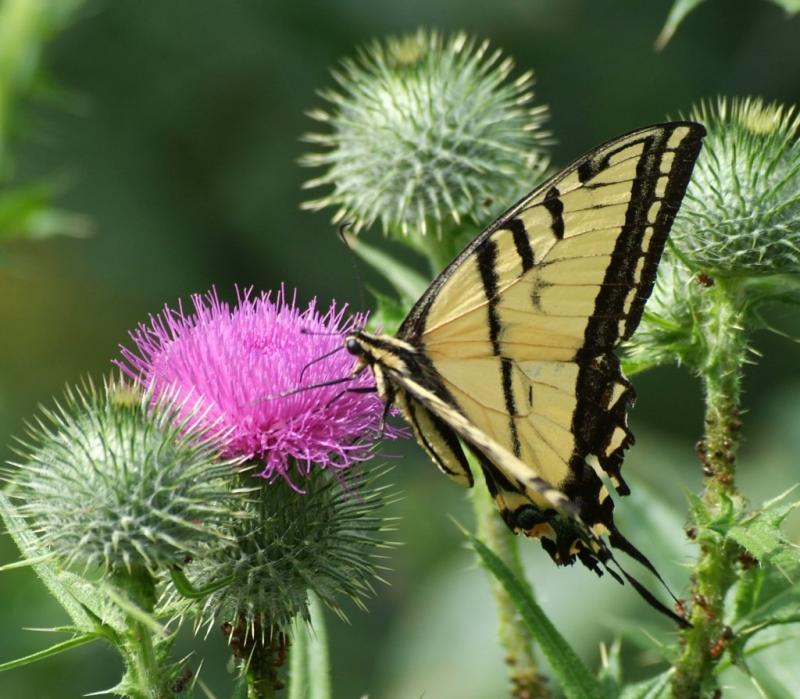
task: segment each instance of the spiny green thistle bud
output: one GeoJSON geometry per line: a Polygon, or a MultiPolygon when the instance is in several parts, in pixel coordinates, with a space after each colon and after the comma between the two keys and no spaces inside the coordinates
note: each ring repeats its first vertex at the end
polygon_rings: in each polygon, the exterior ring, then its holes
{"type": "Polygon", "coordinates": [[[299,492],[285,479],[278,478],[255,489],[248,499],[247,508],[250,516],[232,522],[229,539],[211,544],[182,570],[193,587],[213,589],[219,580],[225,583],[206,597],[199,610],[190,600],[183,600],[176,589],[168,588],[164,603],[165,610],[177,610],[178,615],[193,614],[199,627],[223,619],[252,638],[289,630],[291,620],[297,616],[308,619],[308,594],[313,591],[328,606],[342,615],[339,599],[346,596],[363,608],[363,599],[372,593],[372,584],[381,569],[379,550],[392,544],[382,540],[382,533],[389,529],[381,511],[387,503],[387,486],[374,486],[358,466],[339,472],[313,470],[303,482],[304,492],[299,492]]]}
{"type": "Polygon", "coordinates": [[[320,93],[329,104],[328,110],[316,109],[309,114],[328,128],[328,132],[307,134],[306,140],[324,149],[301,159],[303,164],[327,169],[324,174],[305,183],[307,188],[324,187],[332,191],[303,205],[308,209],[337,208],[333,222],[349,221],[356,231],[379,221],[385,232],[408,234],[409,230],[422,234],[468,218],[483,224],[493,203],[512,201],[544,172],[547,163],[543,148],[550,136],[540,128],[547,115],[546,107],[533,105],[532,71],[508,81],[514,61],[461,33],[445,39],[440,33],[420,30],[414,34],[371,44],[353,59],[346,59],[334,74],[339,89],[320,93]]]}
{"type": "Polygon", "coordinates": [[[626,355],[623,361],[626,373],[633,374],[653,366],[677,363],[696,368],[701,364],[706,353],[706,339],[697,322],[708,305],[708,284],[713,284],[713,280],[705,274],[692,272],[675,254],[666,251],[660,263],[656,283],[637,331],[626,345],[626,355]]]}
{"type": "Polygon", "coordinates": [[[706,125],[708,132],[682,206],[673,227],[672,239],[691,265],[717,276],[741,277],[749,275],[800,272],[800,116],[793,107],[765,103],[760,97],[730,101],[720,98],[716,105],[702,104],[692,109],[691,118],[706,125]]]}
{"type": "Polygon", "coordinates": [[[198,402],[193,417],[178,419],[189,410],[173,401],[168,390],[159,399],[140,395],[125,383],[110,381],[99,390],[90,382],[67,392],[64,403],[52,410],[42,409],[42,417],[32,426],[20,452],[22,459],[7,476],[12,486],[11,493],[22,501],[20,509],[40,535],[43,546],[65,565],[97,566],[108,572],[176,565],[196,553],[200,546],[224,537],[222,526],[239,511],[231,485],[235,462],[218,459],[221,434],[199,427],[204,410],[198,402]]]}

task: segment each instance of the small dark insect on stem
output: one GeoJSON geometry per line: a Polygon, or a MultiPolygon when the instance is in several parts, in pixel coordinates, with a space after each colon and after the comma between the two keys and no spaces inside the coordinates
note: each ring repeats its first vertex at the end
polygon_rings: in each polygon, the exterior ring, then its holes
{"type": "Polygon", "coordinates": [[[729,642],[733,637],[733,630],[728,626],[724,626],[719,637],[710,649],[710,657],[716,660],[722,655],[729,642]]]}

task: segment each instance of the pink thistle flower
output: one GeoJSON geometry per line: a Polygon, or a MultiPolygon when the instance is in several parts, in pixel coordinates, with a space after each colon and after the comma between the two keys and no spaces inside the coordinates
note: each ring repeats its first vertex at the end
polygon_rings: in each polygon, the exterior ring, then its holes
{"type": "MultiPolygon", "coordinates": [[[[121,348],[122,360],[115,362],[123,372],[157,394],[169,389],[177,392],[177,399],[198,396],[207,403],[207,422],[226,434],[226,454],[263,462],[262,478],[280,475],[290,482],[289,471],[294,464],[302,474],[309,474],[313,463],[319,467],[344,468],[369,458],[379,435],[384,403],[376,394],[346,390],[371,388],[375,386],[370,371],[337,385],[297,391],[303,387],[348,377],[353,371],[353,358],[346,352],[333,351],[343,347],[345,334],[364,323],[365,315],[345,316],[346,306],[331,305],[324,315],[317,309],[315,299],[302,311],[296,307],[294,294],[288,302],[283,289],[274,296],[265,292],[253,299],[251,289],[239,294],[234,308],[219,299],[214,289],[205,295],[192,295],[193,315],[165,306],[164,311],[130,333],[136,349],[121,348]]],[[[400,431],[388,427],[383,436],[396,437],[400,431]]],[[[193,401],[185,401],[188,411],[193,401]]]]}

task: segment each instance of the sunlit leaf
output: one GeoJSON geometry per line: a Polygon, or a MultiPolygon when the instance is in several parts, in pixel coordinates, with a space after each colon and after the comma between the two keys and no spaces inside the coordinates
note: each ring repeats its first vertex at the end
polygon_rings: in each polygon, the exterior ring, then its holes
{"type": "Polygon", "coordinates": [[[405,317],[407,312],[407,306],[405,306],[394,298],[381,293],[371,288],[370,291],[376,300],[375,310],[370,315],[367,326],[368,330],[386,333],[394,333],[397,329],[405,317]]]}
{"type": "Polygon", "coordinates": [[[402,263],[394,256],[365,242],[362,238],[344,231],[343,236],[349,248],[365,262],[372,267],[386,279],[398,293],[401,300],[408,306],[419,298],[428,286],[428,282],[415,270],[402,263]]]}
{"type": "Polygon", "coordinates": [[[662,30],[655,43],[656,50],[662,50],[670,40],[681,23],[691,11],[695,9],[704,0],[675,0],[662,30]]]}
{"type": "Polygon", "coordinates": [[[56,644],[48,648],[8,662],[0,663],[0,672],[2,672],[31,664],[94,641],[103,638],[102,634],[90,633],[86,633],[56,644]]]}
{"type": "Polygon", "coordinates": [[[16,188],[0,192],[0,243],[8,242],[15,239],[25,239],[38,240],[57,236],[86,237],[90,232],[89,220],[84,216],[49,206],[54,194],[53,188],[45,183],[16,188]]]}
{"type": "Polygon", "coordinates": [[[775,4],[783,8],[787,13],[791,14],[795,14],[800,12],[800,0],[770,0],[775,4]]]}
{"type": "Polygon", "coordinates": [[[505,564],[501,559],[479,540],[467,533],[475,550],[486,567],[503,586],[517,609],[523,621],[539,645],[550,664],[559,686],[568,699],[600,699],[607,696],[602,685],[589,671],[532,597],[528,588],[505,564]]]}

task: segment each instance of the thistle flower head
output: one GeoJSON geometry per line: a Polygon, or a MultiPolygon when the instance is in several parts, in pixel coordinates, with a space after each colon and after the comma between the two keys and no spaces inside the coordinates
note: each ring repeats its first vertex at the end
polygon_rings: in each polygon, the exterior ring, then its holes
{"type": "Polygon", "coordinates": [[[739,100],[719,99],[715,105],[701,104],[692,111],[691,118],[706,125],[708,132],[683,203],[674,225],[672,239],[691,265],[720,276],[735,276],[800,272],[800,117],[794,108],[765,103],[760,97],[739,100]]]}
{"type": "Polygon", "coordinates": [[[325,187],[329,192],[304,204],[307,209],[337,208],[333,222],[351,221],[356,231],[380,221],[384,231],[407,234],[409,230],[423,234],[432,226],[438,233],[447,222],[458,224],[464,217],[480,222],[487,218],[486,208],[494,201],[513,201],[547,166],[544,149],[550,135],[540,129],[548,109],[533,105],[533,77],[531,71],[509,81],[513,60],[461,33],[446,39],[439,33],[420,30],[413,35],[376,42],[344,62],[334,74],[339,89],[320,93],[329,104],[328,110],[316,109],[309,115],[326,126],[326,133],[309,133],[305,140],[320,147],[320,151],[304,156],[302,164],[326,169],[324,173],[306,183],[307,188],[325,187]]]}
{"type": "Polygon", "coordinates": [[[219,459],[220,433],[209,434],[202,404],[187,397],[182,404],[167,390],[158,399],[150,394],[142,397],[120,382],[108,382],[99,390],[90,383],[66,393],[65,401],[53,410],[44,409],[20,451],[22,459],[7,476],[14,486],[11,492],[22,501],[20,509],[40,535],[42,544],[66,565],[98,566],[108,572],[173,565],[196,553],[201,546],[222,537],[222,523],[227,523],[238,512],[230,485],[235,463],[219,459]]]}
{"type": "MultiPolygon", "coordinates": [[[[314,301],[302,311],[280,291],[277,295],[241,293],[235,306],[224,304],[213,290],[204,296],[192,296],[193,314],[168,308],[131,333],[135,349],[122,348],[121,369],[158,395],[167,389],[176,391],[178,396],[199,395],[207,406],[206,421],[229,433],[225,454],[263,463],[262,475],[267,478],[279,474],[289,479],[292,466],[308,475],[312,466],[343,468],[370,457],[377,437],[384,404],[375,394],[362,392],[375,384],[368,371],[349,381],[353,366],[352,356],[336,350],[344,347],[344,334],[365,322],[361,315],[345,319],[345,308],[332,305],[325,314],[318,311],[314,301]],[[304,390],[297,389],[337,380],[343,383],[304,390]]],[[[388,437],[397,433],[390,429],[388,437]]]]}
{"type": "Polygon", "coordinates": [[[373,593],[373,582],[378,579],[382,558],[381,551],[392,544],[382,541],[387,522],[381,513],[390,498],[388,485],[378,486],[373,482],[383,474],[367,477],[360,466],[343,472],[313,471],[304,483],[305,494],[298,494],[283,480],[258,488],[247,502],[249,516],[233,521],[230,540],[211,545],[183,569],[196,588],[227,579],[227,585],[210,594],[199,607],[182,599],[170,587],[163,602],[163,608],[179,615],[189,614],[195,617],[198,627],[225,620],[245,629],[248,636],[288,630],[291,620],[298,615],[307,619],[308,593],[313,591],[329,607],[343,615],[340,600],[347,597],[363,608],[364,599],[373,593]]]}

